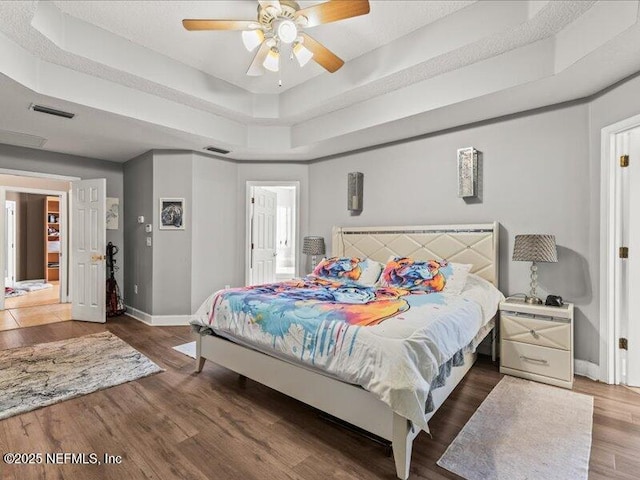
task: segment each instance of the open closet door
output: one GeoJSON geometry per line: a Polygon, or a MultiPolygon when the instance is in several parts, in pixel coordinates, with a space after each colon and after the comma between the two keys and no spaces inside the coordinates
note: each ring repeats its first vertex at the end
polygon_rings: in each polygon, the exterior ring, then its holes
{"type": "Polygon", "coordinates": [[[106,282],[105,261],[106,239],[106,179],[72,181],[71,222],[71,280],[73,285],[72,294],[72,319],[78,320],[105,323],[106,319],[106,299],[105,286],[106,282]]]}

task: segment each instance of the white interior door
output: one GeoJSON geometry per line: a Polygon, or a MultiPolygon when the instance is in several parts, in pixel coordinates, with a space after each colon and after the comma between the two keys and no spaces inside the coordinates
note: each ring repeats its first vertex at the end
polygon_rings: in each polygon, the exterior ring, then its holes
{"type": "Polygon", "coordinates": [[[16,205],[15,201],[6,200],[5,217],[5,275],[5,287],[13,287],[15,282],[16,268],[16,219],[15,215],[16,205]]]}
{"type": "Polygon", "coordinates": [[[276,231],[277,197],[276,193],[260,187],[253,187],[252,206],[251,247],[251,285],[275,282],[276,278],[276,231]]]}
{"type": "Polygon", "coordinates": [[[71,221],[71,279],[73,283],[72,314],[72,319],[104,323],[106,319],[106,282],[105,261],[106,239],[106,179],[101,179],[76,181],[72,182],[71,221]]]}
{"type": "Polygon", "coordinates": [[[627,275],[626,301],[627,313],[622,318],[621,332],[628,339],[627,362],[627,385],[640,387],[640,296],[637,292],[640,292],[640,128],[630,131],[629,138],[629,154],[630,160],[629,165],[626,169],[627,181],[622,184],[627,187],[628,196],[624,202],[627,208],[622,209],[627,218],[622,221],[628,225],[628,236],[629,258],[625,260],[627,275]]]}

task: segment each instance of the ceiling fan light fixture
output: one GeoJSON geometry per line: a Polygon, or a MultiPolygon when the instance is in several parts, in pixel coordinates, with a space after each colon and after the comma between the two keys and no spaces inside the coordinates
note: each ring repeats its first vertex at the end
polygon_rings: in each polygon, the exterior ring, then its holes
{"type": "Polygon", "coordinates": [[[292,20],[286,19],[280,19],[275,26],[275,29],[277,36],[280,40],[282,42],[286,44],[290,44],[294,42],[298,35],[298,30],[296,24],[292,20]]]}
{"type": "Polygon", "coordinates": [[[242,40],[244,45],[246,49],[250,52],[254,50],[263,42],[265,38],[264,33],[260,30],[251,30],[247,31],[242,31],[242,40]]]}
{"type": "Polygon", "coordinates": [[[279,51],[275,48],[271,48],[265,59],[263,63],[263,67],[268,70],[274,72],[279,72],[279,60],[280,56],[279,51]]]}
{"type": "Polygon", "coordinates": [[[300,66],[300,67],[304,67],[313,57],[313,53],[308,49],[301,43],[296,43],[293,49],[293,52],[300,66]]]}

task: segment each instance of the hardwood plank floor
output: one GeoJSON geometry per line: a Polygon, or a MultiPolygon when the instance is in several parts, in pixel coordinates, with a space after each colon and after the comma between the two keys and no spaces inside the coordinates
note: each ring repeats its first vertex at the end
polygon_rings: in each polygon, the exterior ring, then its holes
{"type": "MultiPolygon", "coordinates": [[[[191,340],[188,327],[150,327],[127,317],[118,317],[105,324],[93,324],[71,321],[0,332],[0,349],[58,340],[106,330],[113,332],[165,368],[166,372],[0,421],[0,452],[62,452],[122,455],[122,463],[115,465],[6,465],[0,460],[1,480],[64,479],[196,479],[390,479],[396,478],[393,459],[386,456],[383,447],[320,418],[316,410],[249,380],[244,385],[234,373],[207,362],[201,375],[192,374],[194,361],[170,348],[191,340]]],[[[574,390],[595,396],[594,426],[590,471],[590,480],[638,478],[640,470],[640,396],[624,387],[603,385],[577,376],[574,390]]],[[[423,433],[414,442],[411,479],[448,479],[459,478],[436,465],[437,460],[502,376],[488,359],[481,358],[430,422],[433,438],[423,433]]]]}

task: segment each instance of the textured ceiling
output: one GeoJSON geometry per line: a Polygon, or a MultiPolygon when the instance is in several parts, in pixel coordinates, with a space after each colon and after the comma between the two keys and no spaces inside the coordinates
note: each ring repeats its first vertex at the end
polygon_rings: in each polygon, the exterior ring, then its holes
{"type": "MultiPolygon", "coordinates": [[[[254,54],[246,51],[242,43],[240,31],[187,32],[181,25],[182,18],[205,18],[251,20],[256,18],[257,2],[252,0],[222,1],[54,1],[63,12],[123,37],[132,42],[138,44],[240,87],[255,93],[279,93],[326,72],[314,62],[301,69],[296,62],[283,62],[281,76],[283,83],[282,89],[278,87],[278,73],[268,73],[261,77],[250,77],[245,74],[254,54]]],[[[388,43],[418,28],[433,22],[468,5],[474,1],[405,1],[373,0],[370,14],[308,29],[308,33],[347,61],[388,43]]],[[[301,8],[323,2],[313,1],[300,1],[301,8]]]]}

